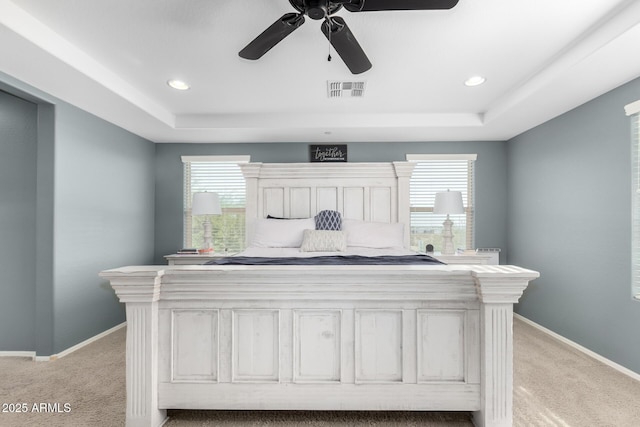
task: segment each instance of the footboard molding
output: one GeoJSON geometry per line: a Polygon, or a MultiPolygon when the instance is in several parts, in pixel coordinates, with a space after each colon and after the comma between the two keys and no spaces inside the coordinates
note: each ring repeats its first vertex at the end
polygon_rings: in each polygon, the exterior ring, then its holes
{"type": "Polygon", "coordinates": [[[481,332],[481,409],[473,414],[476,427],[511,427],[513,423],[513,304],[517,302],[530,281],[539,275],[518,267],[508,266],[477,266],[472,273],[476,282],[480,302],[481,332]]]}
{"type": "Polygon", "coordinates": [[[476,411],[480,409],[479,385],[464,384],[460,385],[437,384],[431,385],[403,384],[367,385],[345,384],[334,385],[324,384],[215,384],[179,384],[161,383],[159,406],[164,408],[181,409],[258,410],[362,410],[447,411],[476,411]]]}
{"type": "Polygon", "coordinates": [[[126,304],[127,331],[126,344],[126,392],[127,396],[126,427],[150,427],[163,425],[167,418],[166,410],[158,408],[158,305],[162,275],[160,269],[149,266],[141,269],[136,268],[132,271],[124,274],[114,272],[108,275],[101,273],[101,277],[108,277],[121,302],[126,304]]]}

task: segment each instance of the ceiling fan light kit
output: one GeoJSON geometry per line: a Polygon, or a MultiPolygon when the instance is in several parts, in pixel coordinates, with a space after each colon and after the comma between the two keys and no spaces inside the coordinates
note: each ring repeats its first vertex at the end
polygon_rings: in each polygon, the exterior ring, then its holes
{"type": "Polygon", "coordinates": [[[317,0],[289,0],[290,4],[299,12],[285,14],[259,35],[239,52],[239,56],[246,59],[257,60],[303,24],[305,15],[314,20],[325,20],[321,25],[321,29],[335,50],[352,73],[359,74],[369,70],[372,66],[364,51],[349,28],[344,19],[338,16],[331,16],[343,7],[350,12],[388,11],[397,10],[432,10],[451,9],[457,4],[458,0],[317,0]]]}

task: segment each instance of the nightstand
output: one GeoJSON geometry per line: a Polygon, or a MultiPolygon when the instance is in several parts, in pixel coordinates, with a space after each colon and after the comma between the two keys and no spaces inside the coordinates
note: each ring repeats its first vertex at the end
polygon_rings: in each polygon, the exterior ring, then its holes
{"type": "Polygon", "coordinates": [[[220,253],[215,253],[207,255],[191,254],[172,254],[163,257],[167,260],[168,265],[201,265],[211,260],[224,257],[231,256],[233,253],[226,253],[222,252],[220,253]]]}

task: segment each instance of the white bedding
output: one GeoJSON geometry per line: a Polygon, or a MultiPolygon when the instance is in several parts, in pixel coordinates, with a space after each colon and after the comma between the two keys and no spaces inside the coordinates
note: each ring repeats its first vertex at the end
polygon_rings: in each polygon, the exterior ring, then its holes
{"type": "MultiPolygon", "coordinates": [[[[318,229],[316,218],[292,219],[282,219],[266,218],[255,221],[250,245],[248,250],[238,255],[250,257],[306,257],[340,255],[380,256],[399,255],[412,255],[412,252],[404,250],[404,223],[394,223],[372,222],[349,219],[341,220],[336,229],[324,228],[321,223],[318,229]]],[[[328,213],[341,219],[341,214],[336,211],[322,211],[318,215],[328,213]]]]}
{"type": "Polygon", "coordinates": [[[387,248],[381,249],[357,247],[348,247],[345,252],[304,252],[297,248],[286,247],[282,248],[249,247],[234,256],[257,257],[307,257],[330,256],[334,256],[357,255],[370,257],[381,256],[392,256],[415,255],[416,253],[409,250],[398,248],[387,248]]]}

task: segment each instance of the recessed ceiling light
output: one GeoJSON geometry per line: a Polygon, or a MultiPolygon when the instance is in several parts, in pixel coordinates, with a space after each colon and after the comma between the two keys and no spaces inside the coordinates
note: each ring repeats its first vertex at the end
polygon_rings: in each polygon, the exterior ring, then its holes
{"type": "Polygon", "coordinates": [[[483,84],[486,80],[484,77],[480,76],[472,76],[466,80],[464,84],[469,87],[476,86],[483,84]]]}
{"type": "Polygon", "coordinates": [[[174,79],[170,79],[167,83],[169,86],[177,90],[187,90],[191,87],[185,82],[180,80],[174,79]]]}

